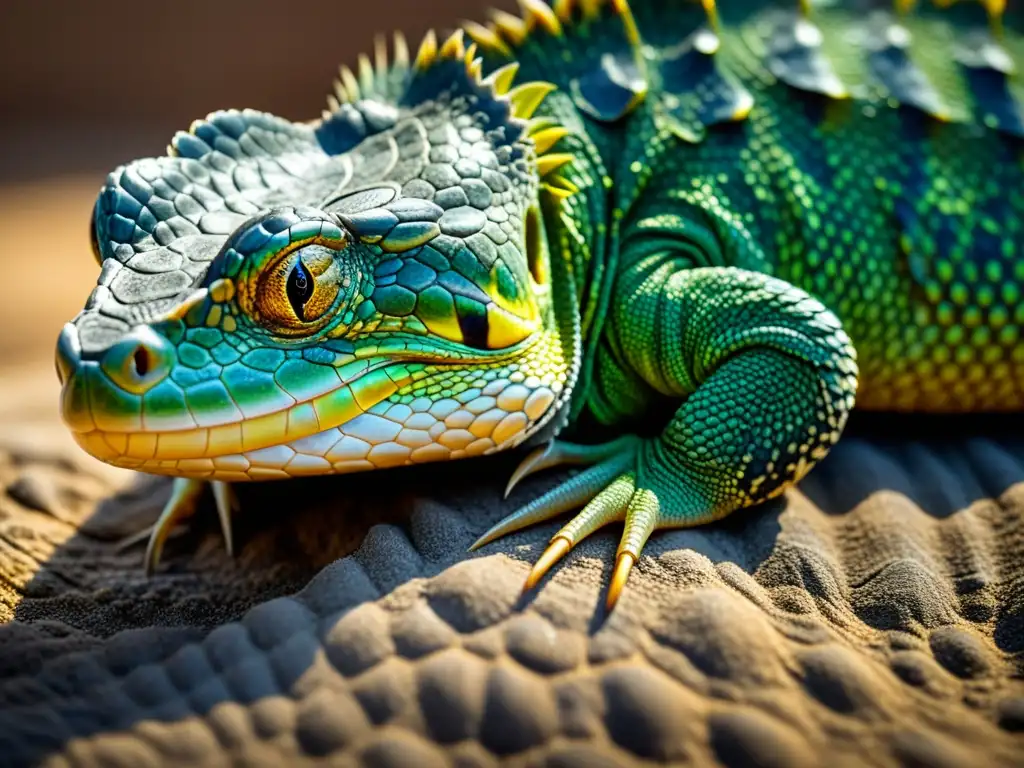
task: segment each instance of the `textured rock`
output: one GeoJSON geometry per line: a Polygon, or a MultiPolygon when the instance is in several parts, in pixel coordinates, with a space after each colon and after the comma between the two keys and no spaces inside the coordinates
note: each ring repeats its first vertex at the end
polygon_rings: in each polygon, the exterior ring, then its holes
{"type": "Polygon", "coordinates": [[[167,547],[164,567],[148,582],[140,574],[141,548],[118,549],[115,540],[152,520],[167,494],[167,482],[113,474],[83,459],[41,415],[33,425],[34,440],[17,438],[30,410],[11,403],[17,393],[0,393],[0,593],[0,752],[7,764],[158,765],[238,762],[273,765],[322,760],[352,766],[614,766],[655,760],[726,766],[809,766],[827,764],[902,766],[1020,765],[1024,746],[1024,447],[1019,420],[931,422],[862,419],[829,459],[783,500],[700,529],[659,533],[652,539],[615,613],[607,616],[601,606],[618,533],[610,529],[583,543],[531,595],[519,596],[522,580],[558,524],[539,526],[467,555],[467,544],[514,505],[554,483],[554,476],[538,477],[506,503],[497,500],[512,457],[402,472],[242,488],[234,562],[225,556],[210,502],[167,547]]]}

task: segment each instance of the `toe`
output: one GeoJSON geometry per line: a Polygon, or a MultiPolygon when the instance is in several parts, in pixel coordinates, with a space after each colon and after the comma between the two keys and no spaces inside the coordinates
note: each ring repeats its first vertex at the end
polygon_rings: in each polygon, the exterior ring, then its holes
{"type": "Polygon", "coordinates": [[[232,513],[238,509],[238,501],[232,486],[228,483],[221,481],[212,481],[211,486],[217,510],[218,517],[225,542],[225,547],[228,555],[233,557],[234,551],[232,525],[232,513]]]}
{"type": "Polygon", "coordinates": [[[205,481],[191,479],[179,478],[174,481],[171,494],[152,530],[148,543],[145,559],[145,572],[148,577],[152,574],[159,562],[165,540],[179,521],[194,514],[200,496],[206,485],[205,481]]]}
{"type": "Polygon", "coordinates": [[[649,489],[642,488],[636,490],[630,499],[626,510],[624,531],[618,548],[615,567],[609,586],[606,602],[607,607],[610,611],[616,604],[622,593],[632,568],[638,560],[646,542],[659,523],[660,504],[656,493],[649,489]]]}
{"type": "Polygon", "coordinates": [[[594,497],[618,475],[627,469],[632,457],[622,456],[591,467],[578,475],[567,480],[548,492],[504,518],[479,538],[469,549],[472,551],[505,535],[537,523],[546,521],[579,507],[594,497]]]}
{"type": "Polygon", "coordinates": [[[576,516],[553,537],[549,546],[533,568],[526,581],[524,591],[529,590],[539,582],[547,572],[579,542],[604,525],[622,519],[634,487],[634,477],[631,472],[618,477],[589,502],[580,513],[576,516]]]}

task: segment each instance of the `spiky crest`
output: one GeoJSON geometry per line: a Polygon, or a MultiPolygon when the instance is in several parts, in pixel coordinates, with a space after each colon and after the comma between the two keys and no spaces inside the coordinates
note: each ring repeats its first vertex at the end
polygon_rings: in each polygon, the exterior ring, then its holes
{"type": "MultiPolygon", "coordinates": [[[[575,74],[559,73],[558,87],[566,92],[594,118],[608,122],[612,122],[635,108],[646,95],[647,83],[640,54],[640,37],[626,0],[555,0],[550,4],[541,0],[519,0],[520,15],[498,10],[491,11],[489,23],[466,22],[461,26],[467,37],[476,44],[490,67],[521,55],[525,46],[561,48],[575,32],[581,39],[588,35],[588,26],[611,18],[617,34],[606,38],[603,34],[596,36],[611,44],[618,42],[621,48],[611,57],[581,67],[579,56],[570,57],[579,73],[586,76],[581,84],[574,81],[575,74]]],[[[576,187],[556,171],[564,165],[547,160],[538,164],[546,171],[545,185],[553,194],[564,197],[573,193],[576,187]]],[[[544,131],[546,126],[532,126],[529,132],[534,138],[539,155],[554,150],[567,131],[544,131]]],[[[522,92],[519,87],[510,93],[510,97],[524,109],[533,107],[529,99],[548,95],[534,91],[522,92]]],[[[503,71],[503,67],[492,73],[492,77],[503,71]]],[[[559,56],[557,50],[551,50],[550,55],[559,56]]]]}
{"type": "MultiPolygon", "coordinates": [[[[469,89],[478,93],[483,92],[497,103],[507,105],[509,120],[517,124],[526,136],[532,138],[546,129],[534,142],[539,172],[544,187],[557,196],[564,197],[576,190],[566,179],[548,177],[565,162],[552,163],[543,159],[567,131],[548,122],[542,123],[530,120],[545,98],[557,88],[554,84],[538,79],[513,86],[519,65],[513,62],[497,69],[484,79],[482,72],[482,60],[477,54],[480,38],[492,49],[510,52],[503,40],[489,28],[468,22],[442,41],[432,29],[425,34],[411,62],[405,38],[400,33],[395,35],[391,60],[385,40],[379,37],[375,43],[373,64],[366,55],[359,56],[357,72],[346,66],[340,67],[333,95],[328,97],[329,110],[322,115],[324,122],[338,119],[349,108],[366,101],[378,101],[393,107],[413,107],[447,90],[469,89]]],[[[552,10],[538,0],[524,0],[524,8],[533,22],[520,21],[527,33],[536,23],[551,34],[561,34],[561,25],[552,10]]]]}

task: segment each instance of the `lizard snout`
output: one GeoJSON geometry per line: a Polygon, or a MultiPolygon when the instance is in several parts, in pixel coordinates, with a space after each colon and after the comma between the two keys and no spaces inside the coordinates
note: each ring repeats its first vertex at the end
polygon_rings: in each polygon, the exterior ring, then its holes
{"type": "Polygon", "coordinates": [[[127,432],[141,428],[142,396],[168,377],[176,361],[176,353],[171,342],[146,326],[137,326],[106,349],[83,355],[78,329],[72,322],[64,326],[57,342],[55,360],[56,371],[62,385],[62,414],[66,423],[76,432],[90,432],[97,428],[119,432],[127,432]]]}

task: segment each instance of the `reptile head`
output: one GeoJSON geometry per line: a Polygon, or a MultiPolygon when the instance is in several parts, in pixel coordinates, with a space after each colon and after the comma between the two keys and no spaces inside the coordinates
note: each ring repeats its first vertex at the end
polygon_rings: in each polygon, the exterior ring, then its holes
{"type": "Polygon", "coordinates": [[[56,350],[64,419],[85,451],[109,463],[155,473],[232,481],[348,471],[483,454],[519,444],[548,422],[566,399],[579,350],[553,300],[542,204],[543,175],[557,164],[538,156],[565,132],[528,119],[551,87],[533,82],[509,91],[514,69],[505,68],[481,80],[479,63],[457,34],[440,49],[429,35],[412,65],[399,38],[393,64],[363,65],[358,78],[344,70],[338,99],[317,123],[301,124],[250,111],[217,112],[175,137],[166,157],[136,161],[112,172],[101,192],[93,215],[93,241],[102,272],[83,312],[63,329],[56,350]]]}

